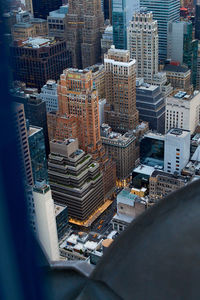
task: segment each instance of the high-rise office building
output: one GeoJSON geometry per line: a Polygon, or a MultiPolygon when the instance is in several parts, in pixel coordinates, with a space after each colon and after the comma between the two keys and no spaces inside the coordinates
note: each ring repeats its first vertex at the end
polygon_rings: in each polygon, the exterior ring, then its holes
{"type": "Polygon", "coordinates": [[[28,138],[30,153],[32,169],[34,183],[43,181],[48,182],[47,159],[46,158],[45,143],[44,139],[43,130],[42,128],[34,126],[28,126],[28,138]]]}
{"type": "Polygon", "coordinates": [[[110,20],[110,24],[112,24],[112,0],[101,0],[103,1],[103,5],[104,19],[106,20],[110,20]]]}
{"type": "Polygon", "coordinates": [[[153,13],[141,8],[140,12],[134,13],[132,21],[130,21],[128,29],[128,49],[130,52],[130,56],[132,59],[136,59],[137,71],[137,77],[143,77],[145,81],[151,83],[154,75],[158,73],[158,30],[157,21],[153,20],[153,13]]]}
{"type": "Polygon", "coordinates": [[[159,86],[147,84],[148,83],[144,83],[142,84],[137,86],[136,89],[136,106],[139,112],[139,116],[140,120],[145,121],[149,123],[149,128],[154,131],[156,131],[160,133],[164,133],[165,131],[165,98],[159,86]]]}
{"type": "MultiPolygon", "coordinates": [[[[94,154],[95,152],[97,153],[101,146],[100,140],[100,129],[98,107],[98,96],[96,91],[93,86],[92,72],[83,70],[82,72],[75,69],[66,69],[62,74],[58,83],[59,110],[60,115],[75,115],[78,117],[78,121],[80,130],[78,130],[79,134],[78,138],[79,142],[80,148],[87,152],[94,154]]],[[[62,132],[60,132],[60,139],[62,135],[62,132]]]]}
{"type": "Polygon", "coordinates": [[[186,91],[188,93],[192,91],[191,78],[191,71],[187,66],[178,64],[175,65],[171,64],[166,64],[163,70],[166,74],[168,82],[170,82],[173,88],[186,91]]]}
{"type": "Polygon", "coordinates": [[[14,41],[10,47],[11,53],[11,59],[13,75],[13,79],[20,81],[25,82],[29,87],[40,88],[50,79],[57,80],[62,72],[64,68],[71,66],[71,55],[67,49],[66,40],[58,40],[53,38],[41,37],[36,37],[34,38],[29,38],[24,41],[20,40],[18,41],[14,41]]]}
{"type": "Polygon", "coordinates": [[[33,187],[33,201],[35,213],[35,223],[36,233],[38,237],[45,254],[50,261],[55,261],[59,260],[59,256],[58,237],[57,233],[56,220],[54,208],[54,202],[52,198],[51,189],[50,191],[50,186],[43,183],[44,184],[38,184],[33,187]]]}
{"type": "Polygon", "coordinates": [[[182,170],[187,164],[189,160],[190,156],[190,132],[186,130],[184,130],[177,128],[172,128],[166,135],[165,141],[164,162],[164,171],[170,173],[174,174],[174,172],[180,174],[182,170]]]}
{"type": "Polygon", "coordinates": [[[112,0],[112,15],[113,35],[113,43],[117,49],[127,49],[127,28],[132,17],[134,13],[135,12],[139,10],[140,6],[140,1],[138,0],[120,0],[122,1],[116,0],[112,0]]]}
{"type": "Polygon", "coordinates": [[[107,53],[110,48],[113,44],[113,27],[110,25],[108,25],[105,29],[105,30],[102,36],[101,43],[102,61],[104,58],[104,54],[107,53]]]}
{"type": "Polygon", "coordinates": [[[105,106],[105,122],[111,126],[112,130],[118,132],[125,133],[129,130],[135,129],[138,124],[138,112],[136,108],[136,61],[130,58],[130,54],[128,50],[121,50],[117,49],[113,46],[104,57],[105,72],[106,96],[107,103],[105,106]]]}
{"type": "Polygon", "coordinates": [[[48,18],[47,16],[48,28],[48,36],[60,38],[66,38],[67,23],[67,19],[68,5],[63,5],[59,9],[50,12],[48,18]]]}
{"type": "Polygon", "coordinates": [[[184,22],[179,21],[177,22],[170,22],[168,25],[168,43],[167,47],[168,57],[174,61],[178,61],[178,62],[186,64],[191,71],[192,72],[191,77],[191,82],[196,88],[197,67],[198,45],[198,40],[194,40],[193,37],[193,27],[191,22],[184,22]]]}
{"type": "Polygon", "coordinates": [[[92,154],[93,158],[99,162],[104,174],[103,181],[104,179],[105,194],[109,192],[115,184],[115,168],[112,161],[106,156],[104,147],[102,145],[100,134],[99,107],[99,100],[97,91],[94,86],[92,70],[84,69],[85,70],[67,69],[62,72],[58,85],[58,93],[59,109],[57,114],[53,113],[48,114],[49,137],[51,141],[54,138],[60,140],[67,138],[78,138],[80,148],[86,152],[92,154]]]}
{"type": "Polygon", "coordinates": [[[68,48],[73,55],[73,67],[80,68],[82,69],[101,61],[101,34],[103,33],[104,25],[104,18],[101,6],[101,0],[69,0],[69,8],[67,16],[67,42],[68,48]]]}
{"type": "Polygon", "coordinates": [[[60,8],[59,7],[62,5],[62,0],[32,0],[33,11],[35,19],[36,18],[41,18],[46,19],[49,13],[50,12],[60,8]]]}
{"type": "Polygon", "coordinates": [[[187,95],[187,93],[181,91],[177,93],[172,97],[167,97],[166,100],[165,126],[165,128],[166,133],[169,129],[174,128],[178,128],[186,130],[189,130],[191,134],[193,134],[200,121],[200,92],[195,91],[194,94],[187,95]]]}
{"type": "Polygon", "coordinates": [[[197,69],[196,84],[196,89],[199,90],[200,90],[200,43],[198,43],[198,48],[197,63],[197,69]]]}
{"type": "Polygon", "coordinates": [[[38,94],[34,94],[28,95],[28,96],[22,93],[17,94],[13,95],[15,101],[19,103],[24,103],[25,117],[29,120],[29,124],[35,126],[43,128],[43,132],[45,140],[45,145],[46,153],[47,157],[49,153],[49,145],[48,130],[47,123],[46,106],[45,102],[41,99],[40,98],[38,94]]]}
{"type": "Polygon", "coordinates": [[[48,112],[53,111],[57,111],[58,109],[58,100],[57,89],[57,85],[56,81],[52,80],[48,80],[46,84],[41,88],[40,98],[46,103],[46,111],[48,112]]]}
{"type": "Polygon", "coordinates": [[[25,105],[25,111],[26,117],[29,121],[29,124],[43,128],[43,132],[45,140],[45,145],[46,153],[48,156],[49,150],[49,145],[48,132],[47,119],[46,110],[46,106],[45,102],[40,99],[38,95],[31,95],[29,96],[31,97],[27,98],[27,102],[25,105]]]}
{"type": "Polygon", "coordinates": [[[112,158],[116,163],[116,171],[117,179],[121,181],[126,180],[130,175],[133,169],[134,169],[139,158],[139,148],[136,137],[133,133],[128,133],[128,132],[123,135],[119,133],[113,132],[112,133],[112,129],[108,125],[104,123],[101,127],[101,132],[102,142],[107,152],[112,158]]]}
{"type": "Polygon", "coordinates": [[[167,34],[168,22],[171,21],[177,21],[179,20],[180,12],[180,0],[168,0],[170,1],[162,0],[158,0],[154,1],[150,0],[141,0],[140,3],[141,7],[146,7],[150,12],[151,10],[153,14],[153,18],[158,21],[158,25],[159,45],[159,59],[164,61],[167,57],[167,34]]]}
{"type": "Polygon", "coordinates": [[[87,154],[82,150],[78,148],[78,139],[69,139],[62,142],[54,140],[50,142],[50,150],[51,152],[49,156],[48,169],[50,185],[52,190],[52,195],[55,202],[67,205],[69,217],[75,219],[82,221],[86,220],[97,209],[104,203],[103,182],[102,175],[99,164],[93,161],[91,155],[87,154]]]}
{"type": "Polygon", "coordinates": [[[23,104],[21,104],[14,102],[12,107],[13,121],[15,126],[16,132],[17,141],[18,149],[18,155],[20,162],[21,173],[23,177],[23,179],[26,184],[33,185],[34,180],[33,179],[32,167],[30,153],[29,147],[27,130],[26,125],[26,121],[23,104]]]}
{"type": "Polygon", "coordinates": [[[25,0],[25,5],[26,9],[28,12],[33,13],[33,9],[32,0],[25,0]]]}
{"type": "Polygon", "coordinates": [[[195,12],[195,38],[199,40],[200,40],[200,0],[198,0],[196,1],[195,12]]]}
{"type": "Polygon", "coordinates": [[[85,69],[88,71],[92,71],[92,75],[93,85],[94,89],[96,89],[98,94],[98,98],[101,99],[105,98],[106,97],[105,92],[105,69],[103,64],[96,64],[92,66],[91,66],[85,69]]]}
{"type": "Polygon", "coordinates": [[[58,204],[55,203],[54,205],[55,209],[56,221],[58,237],[59,241],[65,235],[68,229],[68,209],[66,205],[58,204]]]}
{"type": "Polygon", "coordinates": [[[47,21],[43,19],[33,18],[28,21],[24,22],[25,21],[19,22],[18,22],[12,26],[12,36],[13,40],[26,40],[29,38],[31,38],[41,36],[46,36],[48,32],[47,29],[47,21]]]}

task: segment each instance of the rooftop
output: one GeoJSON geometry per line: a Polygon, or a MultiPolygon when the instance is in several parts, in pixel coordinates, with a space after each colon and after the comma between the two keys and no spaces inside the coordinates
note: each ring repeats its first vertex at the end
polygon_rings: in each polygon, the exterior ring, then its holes
{"type": "Polygon", "coordinates": [[[28,39],[22,42],[22,45],[23,47],[34,48],[46,47],[56,42],[57,41],[53,38],[33,37],[35,38],[29,37],[28,39]]]}
{"type": "Polygon", "coordinates": [[[191,100],[197,96],[199,96],[200,94],[200,92],[196,90],[191,94],[187,94],[187,92],[183,91],[181,91],[177,92],[174,96],[170,96],[166,98],[170,100],[172,99],[173,100],[178,100],[176,99],[181,100],[189,101],[191,100]]]}
{"type": "Polygon", "coordinates": [[[113,220],[115,220],[127,223],[131,223],[132,222],[134,218],[132,216],[128,216],[123,214],[117,213],[113,218],[113,220]]]}
{"type": "Polygon", "coordinates": [[[32,23],[46,23],[47,22],[46,19],[38,18],[33,18],[29,21],[32,23]]]}
{"type": "Polygon", "coordinates": [[[164,176],[165,177],[177,179],[181,180],[185,182],[187,181],[187,178],[181,175],[175,174],[177,173],[173,174],[162,171],[156,170],[152,173],[151,177],[156,177],[160,175],[160,176],[164,176]]]}
{"type": "Polygon", "coordinates": [[[144,83],[142,84],[138,86],[137,85],[137,89],[143,90],[145,91],[149,90],[147,91],[154,91],[159,87],[156,85],[151,85],[147,83],[144,83]]]}
{"type": "Polygon", "coordinates": [[[164,71],[167,72],[176,72],[185,73],[189,71],[189,68],[187,66],[183,65],[178,65],[166,64],[164,68],[164,71]]]}
{"type": "Polygon", "coordinates": [[[59,215],[62,211],[66,209],[67,206],[59,204],[54,203],[55,216],[59,215]]]}
{"type": "Polygon", "coordinates": [[[167,136],[176,136],[183,137],[187,136],[190,132],[191,131],[181,129],[179,128],[174,128],[170,129],[167,133],[167,136]]]}
{"type": "Polygon", "coordinates": [[[17,23],[13,25],[13,28],[30,28],[34,26],[30,23],[22,22],[18,23],[17,23]]]}
{"type": "Polygon", "coordinates": [[[33,191],[41,194],[45,194],[50,190],[50,186],[43,182],[41,183],[38,182],[38,184],[37,182],[33,188],[33,191]]]}
{"type": "Polygon", "coordinates": [[[133,172],[146,175],[151,176],[152,174],[155,170],[155,168],[153,167],[148,166],[144,165],[139,165],[138,167],[133,170],[133,172]]]}
{"type": "Polygon", "coordinates": [[[135,201],[138,199],[138,196],[134,194],[130,193],[130,190],[124,189],[118,194],[117,199],[117,203],[122,203],[132,206],[134,206],[135,201]]]}

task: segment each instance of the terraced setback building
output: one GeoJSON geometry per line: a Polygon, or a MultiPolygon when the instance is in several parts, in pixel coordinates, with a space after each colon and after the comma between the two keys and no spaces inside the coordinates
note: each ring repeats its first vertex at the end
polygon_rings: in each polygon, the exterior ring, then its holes
{"type": "Polygon", "coordinates": [[[52,196],[55,202],[67,205],[69,217],[78,220],[83,221],[90,217],[104,202],[103,182],[102,175],[99,167],[99,163],[93,161],[91,154],[85,154],[84,150],[78,149],[78,139],[68,139],[61,142],[54,140],[50,142],[50,150],[51,152],[49,156],[48,168],[49,180],[52,192],[52,196]]]}

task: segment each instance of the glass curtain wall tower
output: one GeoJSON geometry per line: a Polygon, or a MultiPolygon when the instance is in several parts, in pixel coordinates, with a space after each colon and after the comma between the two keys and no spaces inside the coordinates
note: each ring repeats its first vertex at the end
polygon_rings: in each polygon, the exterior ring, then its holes
{"type": "Polygon", "coordinates": [[[159,60],[162,61],[166,59],[167,57],[167,38],[168,22],[171,21],[178,21],[180,16],[180,0],[167,0],[169,1],[163,0],[141,0],[140,3],[141,7],[145,7],[150,11],[152,11],[154,19],[158,21],[158,25],[159,45],[159,60]]]}
{"type": "Polygon", "coordinates": [[[129,23],[132,18],[134,12],[139,11],[140,7],[140,1],[138,0],[113,0],[112,3],[112,15],[113,35],[113,42],[115,46],[116,49],[127,49],[127,27],[129,23]]]}

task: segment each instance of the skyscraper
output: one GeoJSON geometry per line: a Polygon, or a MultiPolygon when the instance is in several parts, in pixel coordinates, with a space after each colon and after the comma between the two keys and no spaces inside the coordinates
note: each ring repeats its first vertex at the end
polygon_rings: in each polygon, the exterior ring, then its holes
{"type": "Polygon", "coordinates": [[[105,153],[105,149],[102,145],[100,134],[99,109],[99,104],[98,93],[94,87],[92,70],[84,69],[85,70],[67,69],[62,72],[58,85],[58,96],[59,108],[58,113],[48,113],[48,127],[50,140],[54,139],[62,140],[68,138],[78,138],[80,148],[87,153],[90,153],[94,159],[100,163],[100,167],[104,173],[103,179],[104,183],[104,195],[110,191],[115,184],[115,166],[105,153]]]}
{"type": "Polygon", "coordinates": [[[25,0],[25,4],[26,10],[32,13],[33,13],[33,9],[32,0],[25,0]]]}
{"type": "Polygon", "coordinates": [[[18,150],[18,154],[20,162],[21,172],[25,183],[31,185],[33,185],[33,178],[31,160],[29,146],[28,141],[28,137],[26,125],[26,121],[25,117],[24,108],[23,104],[21,104],[14,102],[13,105],[12,109],[13,117],[13,121],[15,126],[17,139],[18,150]]]}
{"type": "Polygon", "coordinates": [[[13,79],[24,82],[30,87],[39,88],[39,89],[50,79],[57,80],[59,77],[63,69],[71,66],[71,55],[67,49],[67,45],[65,40],[43,37],[38,37],[34,38],[29,38],[25,41],[19,40],[20,41],[15,41],[10,45],[11,59],[13,75],[13,79]]]}
{"type": "Polygon", "coordinates": [[[29,126],[28,129],[28,138],[30,153],[32,169],[33,176],[34,182],[35,183],[40,181],[41,182],[43,181],[48,182],[47,162],[46,157],[45,144],[44,140],[43,129],[39,127],[33,126],[29,126]]]}
{"type": "Polygon", "coordinates": [[[140,7],[140,1],[138,0],[112,0],[112,15],[113,35],[113,42],[116,48],[119,49],[127,49],[127,26],[128,26],[134,12],[138,11],[140,7]]]}
{"type": "Polygon", "coordinates": [[[59,260],[59,256],[58,237],[57,233],[56,220],[54,208],[54,204],[51,193],[50,186],[45,184],[38,184],[33,187],[33,201],[35,213],[35,221],[36,233],[41,243],[43,249],[45,253],[50,261],[55,261],[59,260]]]}
{"type": "Polygon", "coordinates": [[[145,81],[150,82],[152,81],[154,74],[158,74],[158,32],[157,21],[153,20],[153,16],[152,12],[148,12],[148,11],[144,9],[137,13],[134,13],[133,18],[129,25],[128,30],[128,49],[130,52],[130,56],[132,59],[136,59],[137,69],[137,77],[143,77],[145,81]]]}
{"type": "Polygon", "coordinates": [[[32,4],[34,16],[36,18],[41,18],[46,19],[49,13],[50,12],[55,10],[59,8],[62,4],[62,0],[32,0],[32,4]]]}
{"type": "Polygon", "coordinates": [[[195,14],[195,38],[199,40],[200,40],[200,0],[198,0],[196,1],[195,14]]]}
{"type": "Polygon", "coordinates": [[[186,64],[191,71],[192,72],[191,77],[191,83],[196,87],[197,71],[197,67],[198,45],[198,40],[193,39],[193,27],[191,22],[186,22],[181,21],[177,22],[169,22],[168,27],[168,47],[167,51],[168,57],[169,58],[178,62],[186,64]]]}
{"type": "Polygon", "coordinates": [[[69,218],[77,219],[82,221],[87,219],[96,209],[104,203],[103,183],[102,174],[98,163],[93,161],[91,155],[87,154],[82,150],[78,148],[78,139],[69,139],[62,142],[54,140],[50,142],[50,149],[51,153],[49,156],[48,168],[50,184],[54,201],[68,206],[69,218]]]}
{"type": "Polygon", "coordinates": [[[106,96],[107,102],[105,106],[105,122],[111,126],[112,130],[121,133],[125,133],[129,130],[135,129],[138,124],[138,112],[136,108],[136,62],[134,59],[130,59],[130,54],[128,50],[121,50],[117,49],[113,46],[104,57],[105,71],[106,96]]]}
{"type": "Polygon", "coordinates": [[[179,175],[184,167],[185,167],[189,160],[190,156],[190,133],[189,131],[175,128],[176,129],[171,129],[166,135],[165,143],[164,160],[164,171],[167,172],[172,173],[177,172],[179,175]]]}
{"type": "Polygon", "coordinates": [[[153,14],[153,18],[158,21],[158,25],[159,45],[159,59],[164,61],[167,57],[167,34],[168,22],[171,21],[177,21],[179,20],[180,12],[180,0],[168,0],[170,1],[162,0],[154,0],[156,1],[148,0],[141,0],[140,3],[141,7],[146,7],[150,12],[151,10],[153,14]]]}
{"type": "Polygon", "coordinates": [[[141,83],[143,84],[137,86],[136,91],[136,105],[139,112],[139,115],[140,119],[149,123],[149,128],[154,131],[156,131],[160,133],[164,133],[165,129],[165,100],[166,100],[159,86],[147,84],[148,83],[141,83]]]}
{"type": "Polygon", "coordinates": [[[92,65],[96,63],[101,61],[101,35],[103,32],[104,22],[104,18],[101,6],[101,0],[69,0],[69,8],[67,16],[67,42],[68,48],[72,53],[73,56],[72,61],[73,67],[80,68],[84,68],[92,65]]]}
{"type": "Polygon", "coordinates": [[[25,116],[27,120],[28,118],[30,126],[31,125],[36,126],[43,128],[43,132],[45,140],[45,144],[46,154],[48,157],[49,151],[49,145],[48,130],[47,123],[46,106],[45,102],[43,100],[39,98],[39,95],[35,94],[31,94],[28,98],[26,95],[22,94],[18,94],[13,96],[15,101],[19,103],[23,103],[24,104],[25,116]]]}
{"type": "MultiPolygon", "coordinates": [[[[78,137],[80,148],[89,153],[94,153],[99,150],[100,142],[100,129],[98,107],[98,96],[96,90],[93,88],[92,71],[87,71],[83,70],[82,72],[75,69],[66,69],[61,76],[61,78],[58,84],[59,110],[60,115],[76,115],[78,118],[78,125],[79,129],[78,132],[79,136],[78,137]]],[[[63,134],[60,132],[61,136],[63,134]]]]}
{"type": "Polygon", "coordinates": [[[46,84],[41,88],[40,98],[46,103],[46,111],[48,112],[53,111],[57,111],[58,109],[58,100],[57,89],[57,85],[56,81],[52,80],[48,80],[46,84]]]}
{"type": "Polygon", "coordinates": [[[172,97],[167,97],[166,100],[165,126],[165,128],[166,132],[172,128],[178,128],[186,130],[188,130],[193,134],[200,121],[200,92],[196,91],[192,94],[188,95],[186,92],[182,92],[180,91],[172,97]]]}

